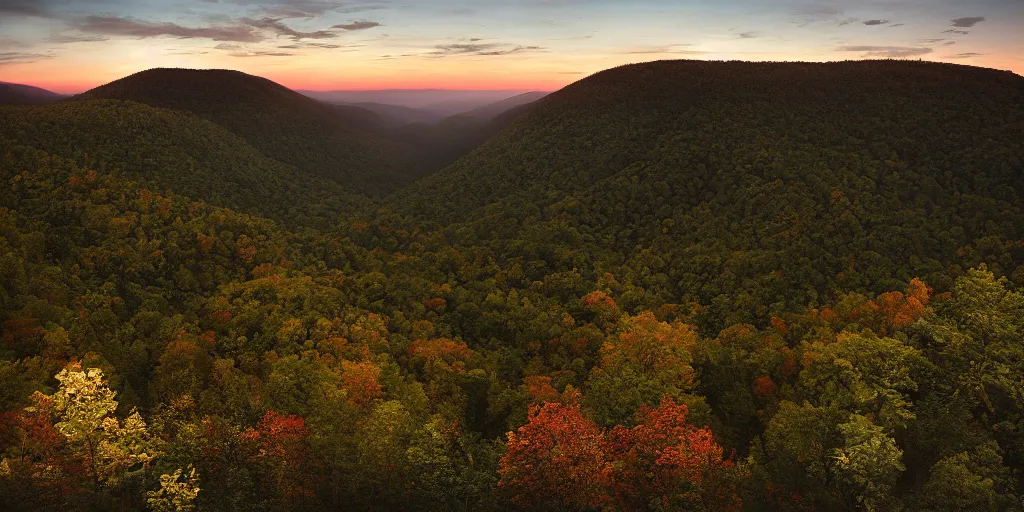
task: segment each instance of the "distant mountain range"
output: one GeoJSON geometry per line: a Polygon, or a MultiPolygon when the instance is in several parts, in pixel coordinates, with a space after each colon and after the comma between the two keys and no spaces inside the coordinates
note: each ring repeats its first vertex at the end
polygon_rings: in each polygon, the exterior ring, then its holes
{"type": "MultiPolygon", "coordinates": [[[[152,155],[166,155],[168,165],[153,168],[145,178],[207,202],[277,218],[258,198],[270,193],[262,187],[271,184],[296,196],[296,204],[323,203],[321,192],[375,196],[385,194],[440,169],[500,130],[512,120],[501,115],[542,96],[537,92],[509,98],[504,91],[415,91],[404,98],[413,102],[443,101],[476,108],[451,119],[437,112],[404,106],[369,103],[354,105],[321,102],[259,77],[229,70],[155,69],[141,72],[69,98],[28,86],[4,84],[11,104],[51,103],[66,98],[70,100],[46,109],[10,111],[6,131],[19,140],[36,137],[39,146],[69,157],[103,140],[111,144],[90,151],[92,165],[104,159],[105,164],[138,170],[142,153],[118,156],[108,150],[115,148],[133,148],[152,155]],[[178,126],[159,142],[179,148],[169,153],[152,145],[157,139],[135,139],[146,122],[162,127],[151,133],[163,133],[163,127],[178,126]],[[178,165],[189,160],[188,153],[196,154],[194,176],[183,175],[178,165]],[[213,124],[206,127],[179,114],[186,113],[213,124]],[[196,186],[220,176],[218,186],[196,186]],[[264,159],[240,156],[254,152],[264,159]],[[236,158],[222,159],[216,156],[231,154],[236,158]],[[324,186],[323,178],[338,186],[324,186]],[[202,133],[202,140],[188,137],[202,133]],[[67,124],[58,130],[62,117],[67,124]],[[214,125],[226,131],[211,130],[214,125]]],[[[381,98],[397,98],[405,92],[383,90],[381,98]]],[[[355,200],[351,197],[340,199],[343,204],[355,200]]]]}
{"type": "Polygon", "coordinates": [[[335,91],[316,91],[302,90],[298,92],[325,102],[346,104],[373,103],[405,107],[436,112],[441,115],[453,115],[529,92],[525,90],[452,90],[430,89],[391,89],[393,90],[335,91]]]}
{"type": "Polygon", "coordinates": [[[58,101],[66,97],[66,96],[44,89],[32,86],[5,82],[0,82],[0,105],[30,105],[50,103],[58,101]]]}

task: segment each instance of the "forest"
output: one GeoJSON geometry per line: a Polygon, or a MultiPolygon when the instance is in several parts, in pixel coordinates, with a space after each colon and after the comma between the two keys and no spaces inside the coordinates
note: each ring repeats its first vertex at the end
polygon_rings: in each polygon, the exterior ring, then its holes
{"type": "Polygon", "coordinates": [[[865,61],[824,64],[663,61],[609,69],[509,113],[482,145],[444,133],[461,158],[434,173],[417,166],[416,137],[387,137],[361,114],[312,101],[249,75],[156,69],[56,103],[0,108],[0,509],[151,511],[409,510],[414,511],[1024,511],[1024,78],[1007,72],[927,62],[865,61]]]}

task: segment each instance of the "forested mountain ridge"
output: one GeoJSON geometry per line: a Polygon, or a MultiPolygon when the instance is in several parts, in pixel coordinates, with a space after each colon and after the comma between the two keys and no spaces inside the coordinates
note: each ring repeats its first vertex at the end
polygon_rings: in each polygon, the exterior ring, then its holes
{"type": "Polygon", "coordinates": [[[168,191],[212,204],[297,225],[331,225],[339,214],[364,209],[369,202],[329,179],[306,173],[266,157],[244,140],[220,126],[188,112],[151,107],[140,103],[111,100],[80,100],[42,106],[20,107],[0,107],[0,136],[75,161],[80,165],[105,171],[119,171],[125,178],[141,182],[157,193],[168,191]]]}
{"type": "Polygon", "coordinates": [[[464,241],[489,245],[508,262],[519,262],[533,280],[555,271],[601,272],[608,268],[626,268],[645,279],[645,300],[713,305],[715,316],[746,322],[824,298],[839,290],[884,291],[917,275],[945,290],[956,270],[984,262],[1020,283],[1024,278],[1018,241],[1024,237],[1024,79],[1010,73],[953,65],[898,61],[873,61],[820,64],[665,61],[616,68],[590,77],[549,96],[504,132],[442,171],[390,196],[387,205],[422,222],[446,225],[464,241]]]}
{"type": "Polygon", "coordinates": [[[374,116],[368,112],[351,112],[318,102],[266,79],[228,70],[153,69],[132,75],[78,95],[74,99],[109,99],[134,101],[157,107],[187,111],[218,124],[246,140],[267,156],[303,171],[332,179],[358,192],[377,196],[411,180],[408,171],[411,161],[407,149],[371,133],[373,126],[364,126],[374,116]]]}
{"type": "Polygon", "coordinates": [[[805,108],[779,79],[823,68],[730,62],[726,77],[717,65],[679,62],[614,69],[542,100],[507,130],[448,170],[451,188],[431,179],[396,198],[352,214],[345,203],[297,203],[304,182],[228,131],[193,114],[123,101],[96,100],[0,111],[0,217],[0,508],[9,510],[339,510],[632,512],[650,510],[765,511],[1024,511],[1024,291],[1022,287],[1019,78],[982,70],[890,63],[835,65],[833,80],[886,93],[828,96],[829,89],[804,88],[805,108]],[[746,83],[745,101],[711,101],[729,91],[705,92],[663,119],[665,84],[697,88],[694,68],[705,83],[746,83]],[[933,74],[933,101],[899,92],[922,75],[933,74]],[[892,87],[877,89],[872,65],[892,66],[892,87]],[[222,173],[230,183],[201,187],[222,173]]]}

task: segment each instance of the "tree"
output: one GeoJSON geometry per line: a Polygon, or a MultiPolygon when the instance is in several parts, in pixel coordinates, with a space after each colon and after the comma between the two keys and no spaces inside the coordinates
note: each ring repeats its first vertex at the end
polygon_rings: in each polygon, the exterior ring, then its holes
{"type": "Polygon", "coordinates": [[[860,334],[842,332],[834,343],[824,344],[818,343],[810,345],[805,351],[805,360],[809,363],[801,375],[801,382],[810,395],[816,397],[818,404],[876,416],[881,424],[888,428],[901,428],[914,418],[913,407],[909,394],[918,389],[913,373],[924,362],[917,350],[894,338],[880,338],[867,331],[860,334]]]}
{"type": "Polygon", "coordinates": [[[967,275],[956,280],[951,297],[939,303],[936,318],[926,319],[920,329],[925,339],[927,349],[934,353],[933,358],[950,378],[957,391],[970,397],[983,408],[988,423],[992,424],[1011,411],[1021,411],[1024,400],[1024,382],[1019,377],[1024,371],[1024,347],[1021,343],[1021,335],[1024,331],[1024,294],[1009,290],[1006,278],[998,279],[985,268],[969,271],[967,275]]]}
{"type": "Polygon", "coordinates": [[[600,364],[591,371],[589,382],[588,404],[593,408],[596,420],[603,425],[635,425],[635,414],[645,406],[653,406],[661,397],[668,396],[679,401],[695,384],[695,372],[691,366],[692,352],[697,343],[697,334],[693,327],[678,322],[673,324],[658,321],[653,313],[648,312],[632,317],[623,317],[614,336],[609,338],[600,349],[600,364]]]}
{"type": "Polygon", "coordinates": [[[499,486],[518,505],[533,509],[552,510],[588,510],[598,508],[608,500],[602,481],[611,469],[602,447],[602,433],[594,422],[582,416],[579,405],[550,403],[531,407],[528,423],[513,432],[509,432],[505,455],[501,460],[498,472],[501,478],[499,486]]]}
{"type": "Polygon", "coordinates": [[[742,503],[735,486],[738,473],[733,462],[723,454],[725,450],[714,441],[710,428],[696,428],[686,422],[687,407],[665,397],[657,408],[649,408],[643,412],[643,422],[631,429],[620,425],[612,429],[604,442],[604,451],[612,466],[607,480],[609,491],[618,509],[625,511],[647,510],[653,503],[663,510],[679,509],[692,510],[740,510],[742,503]]]}
{"type": "Polygon", "coordinates": [[[838,426],[844,440],[843,446],[834,450],[833,458],[836,470],[841,479],[843,489],[849,503],[868,511],[891,510],[893,503],[891,491],[899,476],[905,468],[902,462],[902,452],[896,444],[895,440],[886,435],[883,428],[872,423],[866,417],[854,414],[850,416],[849,421],[838,426]]]}
{"type": "Polygon", "coordinates": [[[268,411],[255,428],[251,428],[240,434],[242,441],[254,444],[255,451],[249,459],[261,465],[260,476],[269,479],[277,497],[283,503],[310,496],[312,492],[310,462],[305,442],[309,433],[305,426],[304,418],[292,415],[286,416],[274,411],[268,411]]]}
{"type": "Polygon", "coordinates": [[[84,452],[94,489],[98,490],[103,484],[116,485],[125,477],[128,470],[138,464],[148,465],[158,454],[155,441],[150,438],[145,423],[137,412],[133,411],[123,423],[112,416],[117,407],[114,394],[103,379],[103,371],[97,368],[90,368],[83,371],[78,364],[71,364],[55,376],[60,385],[57,392],[49,397],[38,393],[32,397],[39,410],[48,410],[56,421],[54,428],[67,439],[71,446],[84,452]]]}
{"type": "Polygon", "coordinates": [[[922,505],[937,512],[956,511],[977,512],[1018,509],[1020,502],[1007,490],[1012,489],[1010,470],[1004,466],[995,443],[986,443],[969,452],[963,452],[943,458],[931,468],[929,478],[922,491],[922,505]]]}
{"type": "Polygon", "coordinates": [[[182,469],[176,469],[173,474],[164,474],[160,476],[160,488],[156,490],[147,492],[147,501],[154,512],[188,512],[195,509],[194,502],[200,491],[198,477],[194,468],[190,467],[188,473],[183,480],[179,481],[182,476],[182,469]]]}

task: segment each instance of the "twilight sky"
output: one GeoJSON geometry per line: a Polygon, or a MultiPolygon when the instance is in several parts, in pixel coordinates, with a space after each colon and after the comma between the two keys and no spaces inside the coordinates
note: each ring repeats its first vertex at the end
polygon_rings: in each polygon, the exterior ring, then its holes
{"type": "Polygon", "coordinates": [[[962,63],[1024,72],[1024,0],[405,0],[0,0],[0,81],[27,83],[66,93],[78,92],[151,67],[229,68],[263,76],[297,89],[451,88],[460,89],[556,89],[592,73],[621,64],[661,59],[788,60],[818,61],[894,57],[962,63]]]}

